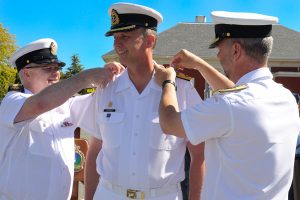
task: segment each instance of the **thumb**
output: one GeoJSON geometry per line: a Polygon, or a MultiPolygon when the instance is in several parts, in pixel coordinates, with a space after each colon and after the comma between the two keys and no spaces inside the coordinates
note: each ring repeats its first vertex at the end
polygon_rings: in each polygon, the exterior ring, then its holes
{"type": "Polygon", "coordinates": [[[171,61],[170,66],[175,67],[173,68],[180,67],[181,58],[179,57],[174,57],[171,61]]]}
{"type": "Polygon", "coordinates": [[[154,67],[155,71],[163,69],[162,68],[162,66],[158,64],[154,61],[153,64],[154,62],[154,67]]]}

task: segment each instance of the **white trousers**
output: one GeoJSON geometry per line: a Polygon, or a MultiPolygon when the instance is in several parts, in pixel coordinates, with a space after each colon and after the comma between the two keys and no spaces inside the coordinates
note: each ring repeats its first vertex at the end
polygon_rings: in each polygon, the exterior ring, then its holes
{"type": "MultiPolygon", "coordinates": [[[[102,183],[101,185],[101,179],[100,182],[94,195],[93,200],[133,200],[130,198],[128,198],[124,195],[111,190],[106,188],[102,183]]],[[[157,197],[145,198],[145,200],[181,200],[183,199],[181,191],[177,191],[177,192],[169,194],[158,196],[157,197]]]]}

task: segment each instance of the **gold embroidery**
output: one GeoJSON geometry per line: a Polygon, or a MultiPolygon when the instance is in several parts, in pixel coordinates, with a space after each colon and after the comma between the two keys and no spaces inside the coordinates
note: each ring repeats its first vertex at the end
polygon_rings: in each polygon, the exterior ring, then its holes
{"type": "Polygon", "coordinates": [[[53,55],[56,55],[57,53],[57,46],[53,43],[55,42],[51,42],[50,46],[50,50],[53,55]]]}
{"type": "Polygon", "coordinates": [[[118,15],[117,11],[113,9],[111,12],[111,25],[116,25],[120,23],[119,15],[118,15]]]}
{"type": "Polygon", "coordinates": [[[112,32],[125,30],[132,29],[136,27],[136,25],[130,25],[132,26],[123,27],[110,30],[112,32]]]}
{"type": "Polygon", "coordinates": [[[231,92],[240,91],[245,89],[248,87],[245,85],[241,85],[231,88],[225,89],[215,90],[217,91],[213,91],[213,95],[216,94],[222,94],[231,92]]]}

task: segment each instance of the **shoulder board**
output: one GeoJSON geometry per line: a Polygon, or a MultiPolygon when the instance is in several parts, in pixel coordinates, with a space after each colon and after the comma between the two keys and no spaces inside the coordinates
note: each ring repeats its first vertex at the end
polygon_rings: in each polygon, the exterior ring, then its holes
{"type": "Polygon", "coordinates": [[[89,93],[94,93],[96,89],[97,88],[86,88],[86,92],[89,93]]]}
{"type": "Polygon", "coordinates": [[[233,92],[240,91],[245,89],[248,87],[245,85],[240,85],[232,88],[224,89],[222,89],[214,91],[213,90],[213,94],[221,94],[233,92]]]}
{"type": "Polygon", "coordinates": [[[176,77],[180,79],[187,80],[185,81],[189,81],[194,77],[191,77],[179,72],[178,71],[176,77]]]}
{"type": "Polygon", "coordinates": [[[11,91],[16,91],[24,93],[22,92],[24,92],[24,88],[23,85],[19,84],[12,84],[14,85],[10,85],[8,88],[8,92],[11,91]]]}

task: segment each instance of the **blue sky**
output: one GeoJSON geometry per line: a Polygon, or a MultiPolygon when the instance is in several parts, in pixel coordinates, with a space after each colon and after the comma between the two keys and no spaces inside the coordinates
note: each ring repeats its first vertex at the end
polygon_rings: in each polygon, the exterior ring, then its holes
{"type": "MultiPolygon", "coordinates": [[[[83,65],[86,69],[93,67],[103,66],[104,62],[101,56],[112,49],[113,38],[103,36],[110,26],[110,18],[108,15],[107,10],[111,4],[120,1],[106,0],[74,0],[70,1],[62,0],[53,0],[49,1],[35,0],[0,0],[0,21],[9,32],[16,35],[17,45],[22,46],[31,41],[41,38],[49,37],[55,39],[58,43],[58,53],[59,59],[67,63],[68,67],[70,63],[70,57],[74,54],[78,54],[83,65]]],[[[211,22],[210,12],[216,10],[247,12],[255,12],[263,14],[275,16],[279,18],[279,23],[293,30],[300,32],[300,0],[176,0],[130,0],[127,2],[140,4],[154,8],[162,14],[164,19],[158,30],[159,33],[168,29],[180,22],[194,22],[196,15],[205,15],[207,22],[211,22]]]]}

